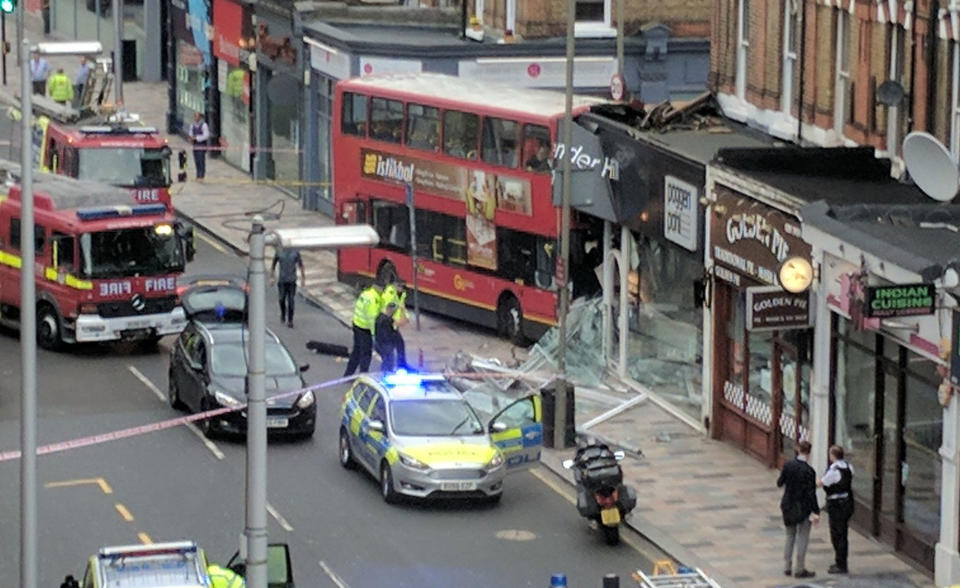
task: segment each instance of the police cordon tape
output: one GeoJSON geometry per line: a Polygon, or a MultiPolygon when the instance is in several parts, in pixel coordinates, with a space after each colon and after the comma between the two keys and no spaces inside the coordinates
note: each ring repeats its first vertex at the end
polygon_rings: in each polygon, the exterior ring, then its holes
{"type": "MultiPolygon", "coordinates": [[[[91,446],[159,431],[218,416],[246,409],[248,404],[243,403],[236,406],[220,408],[167,420],[51,444],[38,447],[36,454],[43,455],[91,446]]],[[[502,378],[515,379],[533,379],[539,375],[535,373],[487,373],[467,372],[465,373],[419,374],[423,376],[436,375],[468,379],[502,378]]],[[[299,395],[308,391],[314,391],[352,381],[362,374],[338,378],[280,394],[270,396],[268,400],[276,399],[299,395]]],[[[21,459],[21,450],[0,451],[0,462],[21,459]]],[[[543,379],[541,374],[538,379],[543,379]]]]}

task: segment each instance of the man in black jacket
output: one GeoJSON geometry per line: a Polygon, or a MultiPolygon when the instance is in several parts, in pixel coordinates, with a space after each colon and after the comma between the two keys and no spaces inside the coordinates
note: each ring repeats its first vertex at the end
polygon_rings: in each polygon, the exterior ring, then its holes
{"type": "Polygon", "coordinates": [[[816,495],[816,472],[807,462],[812,447],[808,441],[802,440],[796,446],[797,458],[785,463],[777,482],[777,487],[784,487],[784,493],[781,502],[781,509],[786,531],[786,542],[784,554],[786,575],[793,575],[798,578],[807,578],[815,576],[814,572],[805,568],[805,557],[809,539],[811,524],[819,521],[819,507],[816,495]],[[792,567],[794,547],[796,545],[796,568],[792,567]]]}

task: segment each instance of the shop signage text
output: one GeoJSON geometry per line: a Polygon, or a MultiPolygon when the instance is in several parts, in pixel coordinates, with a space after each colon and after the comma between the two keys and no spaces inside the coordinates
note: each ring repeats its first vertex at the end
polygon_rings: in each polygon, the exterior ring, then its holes
{"type": "Polygon", "coordinates": [[[812,247],[802,240],[800,225],[778,209],[762,204],[722,185],[714,187],[715,202],[710,215],[710,250],[717,266],[724,266],[756,282],[779,286],[778,271],[783,261],[793,256],[810,257],[812,247]]]}
{"type": "MultiPolygon", "coordinates": [[[[570,160],[573,171],[587,171],[599,168],[601,177],[616,181],[620,179],[620,167],[619,163],[616,159],[605,156],[596,156],[586,153],[583,145],[575,145],[570,151],[570,160]]],[[[554,161],[558,161],[555,165],[555,169],[562,171],[562,163],[558,162],[565,156],[566,149],[564,143],[557,143],[554,148],[553,154],[554,161]]]]}
{"type": "Polygon", "coordinates": [[[766,330],[779,330],[803,328],[807,328],[811,325],[810,300],[810,293],[806,292],[795,294],[787,292],[776,286],[749,287],[746,292],[747,320],[747,327],[749,331],[766,330]]]}
{"type": "Polygon", "coordinates": [[[699,191],[697,187],[672,176],[667,175],[664,180],[664,234],[667,239],[674,242],[691,251],[696,251],[697,247],[699,209],[698,205],[699,191]]]}
{"type": "Polygon", "coordinates": [[[933,314],[935,308],[936,290],[934,284],[921,283],[916,284],[881,286],[867,286],[864,309],[864,315],[869,318],[884,318],[933,314]]]}

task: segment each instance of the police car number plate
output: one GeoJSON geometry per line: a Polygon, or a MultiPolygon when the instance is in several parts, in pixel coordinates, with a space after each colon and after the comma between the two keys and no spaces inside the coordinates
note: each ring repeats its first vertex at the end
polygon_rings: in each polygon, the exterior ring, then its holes
{"type": "Polygon", "coordinates": [[[441,482],[441,491],[470,491],[475,490],[477,486],[475,482],[441,482]]]}
{"type": "Polygon", "coordinates": [[[288,426],[288,419],[283,417],[267,417],[267,426],[270,428],[284,428],[288,426]]]}

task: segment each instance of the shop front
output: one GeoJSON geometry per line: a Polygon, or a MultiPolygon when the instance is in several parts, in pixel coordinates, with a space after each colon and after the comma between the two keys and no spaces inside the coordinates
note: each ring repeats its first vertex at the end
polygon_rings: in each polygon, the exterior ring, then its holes
{"type": "Polygon", "coordinates": [[[220,148],[224,160],[246,172],[251,171],[251,74],[248,67],[248,59],[254,46],[251,13],[245,5],[232,0],[214,0],[213,9],[214,36],[213,51],[218,63],[217,87],[220,107],[220,148]]]}
{"type": "Polygon", "coordinates": [[[712,437],[729,441],[774,468],[792,453],[794,442],[808,436],[812,350],[812,310],[809,293],[801,283],[790,292],[784,289],[781,280],[799,278],[810,271],[811,247],[801,239],[801,221],[783,205],[776,207],[759,201],[731,186],[708,180],[711,202],[707,214],[709,226],[707,266],[712,268],[712,300],[708,300],[712,330],[712,437]]]}
{"type": "Polygon", "coordinates": [[[255,86],[254,99],[257,104],[256,111],[262,114],[257,122],[258,149],[255,155],[255,174],[257,178],[264,178],[276,181],[279,186],[289,191],[295,191],[301,179],[300,170],[300,113],[303,91],[300,70],[300,40],[294,37],[290,19],[281,17],[272,11],[257,4],[255,35],[258,67],[255,86]]]}
{"type": "Polygon", "coordinates": [[[215,80],[216,70],[207,31],[210,26],[210,5],[208,0],[189,1],[175,0],[170,5],[170,18],[173,42],[170,47],[172,51],[171,63],[175,71],[170,84],[170,108],[168,112],[168,132],[186,135],[196,113],[204,114],[215,138],[219,121],[213,117],[215,113],[216,85],[211,83],[215,80]]]}

